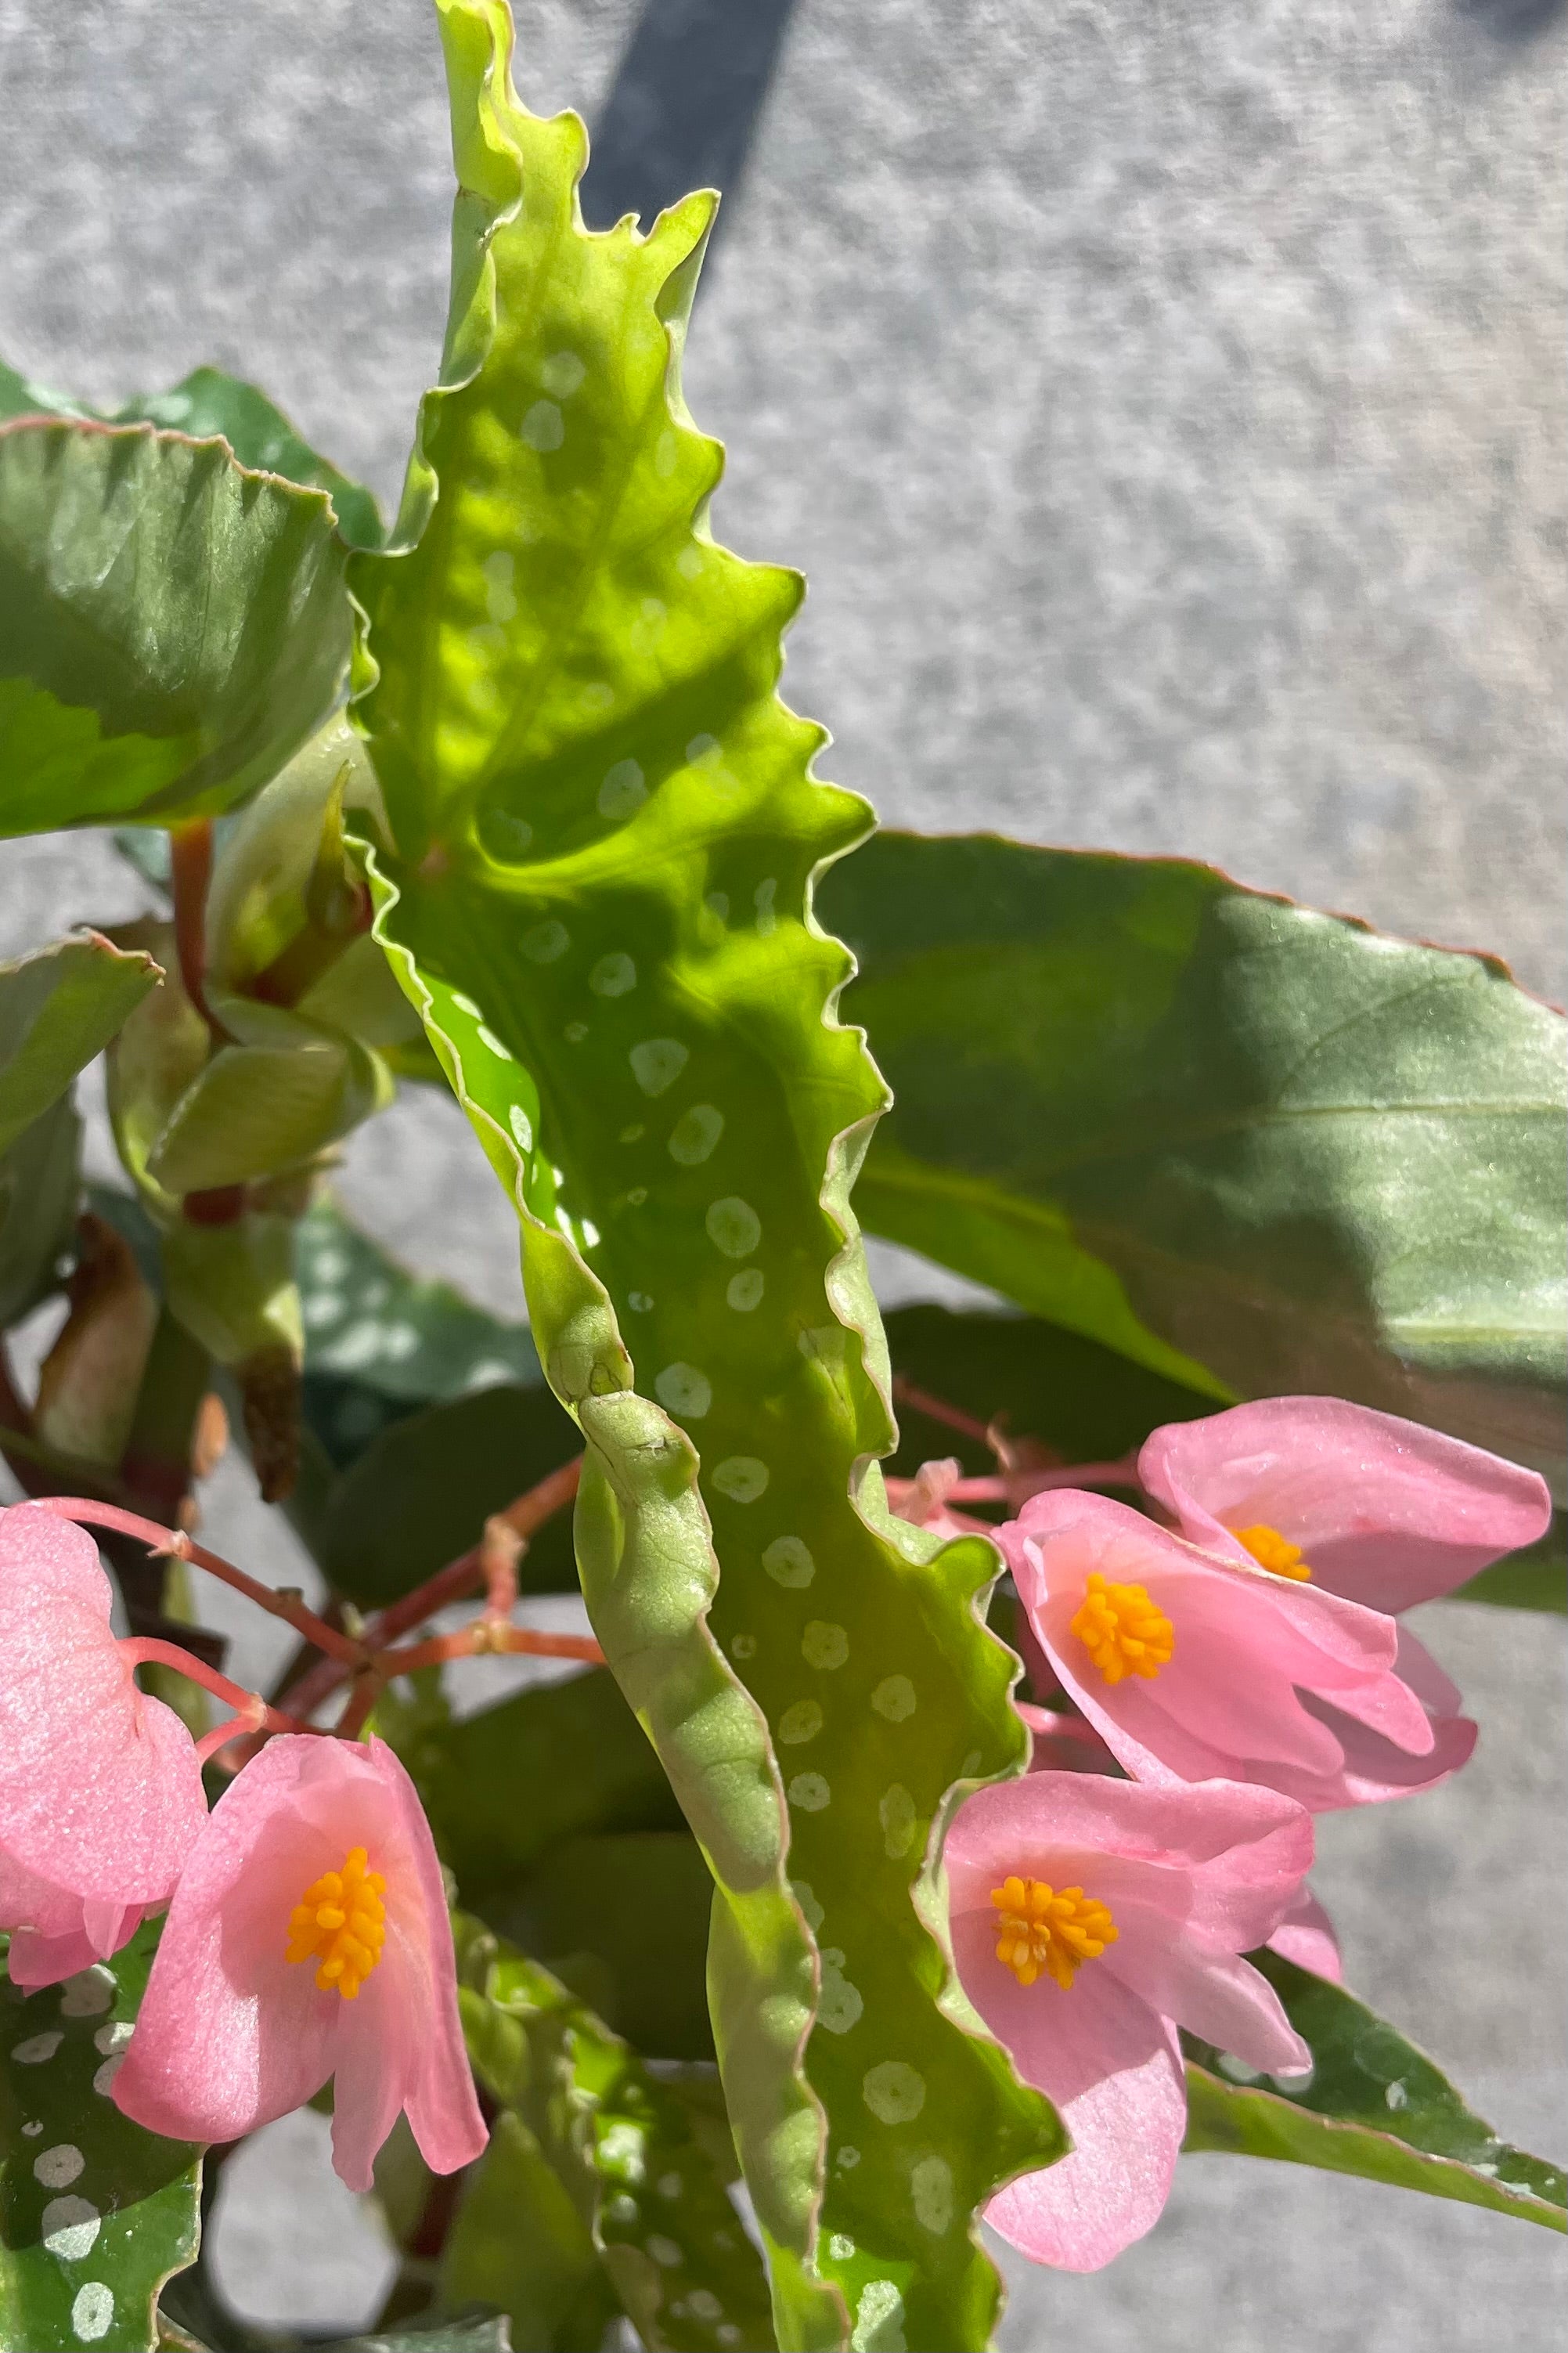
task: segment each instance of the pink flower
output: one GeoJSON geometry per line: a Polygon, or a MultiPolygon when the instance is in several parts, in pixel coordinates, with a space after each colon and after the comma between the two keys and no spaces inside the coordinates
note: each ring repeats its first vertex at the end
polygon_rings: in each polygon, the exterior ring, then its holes
{"type": "Polygon", "coordinates": [[[1035,1633],[1062,1686],[1130,1773],[1147,1781],[1234,1779],[1274,1787],[1319,1812],[1428,1787],[1468,1755],[1474,1726],[1435,1727],[1419,1700],[1394,1671],[1399,1635],[1391,1620],[1309,1584],[1269,1574],[1248,1559],[1216,1559],[1115,1501],[1063,1489],[1031,1497],[1016,1521],[996,1531],[1035,1633]]]}
{"type": "Polygon", "coordinates": [[[1343,1982],[1343,1969],[1337,1936],[1328,1913],[1310,1888],[1303,1884],[1268,1941],[1269,1947],[1298,1965],[1336,1983],[1343,1982]]]}
{"type": "Polygon", "coordinates": [[[1186,2105],[1178,2023],[1263,2072],[1300,2072],[1312,2063],[1268,1984],[1238,1955],[1263,1943],[1287,1910],[1312,1858],[1313,1825],[1302,1809],[1274,1792],[1222,1782],[1159,1788],[1086,1775],[1039,1772],[978,1790],[959,1810],[945,1847],[953,1954],[965,1992],[1024,2076],[1054,2101],[1071,2137],[1072,2151],[1054,2165],[1015,2180],[991,2200],[985,2219],[1031,2259],[1079,2272],[1099,2269],[1151,2228],[1164,2206],[1185,2126],[1186,2105]]]}
{"type": "Polygon", "coordinates": [[[40,1504],[23,1504],[0,1513],[0,1926],[12,1929],[8,1970],[14,1982],[28,1989],[58,1981],[119,1948],[150,1911],[163,1905],[207,1818],[199,1764],[192,1736],[173,1711],[136,1688],[131,1661],[110,1630],[112,1593],[91,1537],[40,1504]]]}
{"type": "Polygon", "coordinates": [[[374,2158],[402,2111],[433,2170],[449,2173],[476,2158],[486,2143],[459,2026],[452,1940],[443,1883],[428,1826],[407,1775],[387,1746],[299,1735],[277,1737],[240,1773],[214,1810],[174,1894],[128,2054],[111,2092],[131,2118],[169,2137],[226,2143],[300,2106],[334,2076],[333,2164],[351,2189],[369,2189],[374,2158]]]}
{"type": "Polygon", "coordinates": [[[1139,1456],[1139,1479],[1187,1537],[1208,1549],[1258,1560],[1268,1568],[1391,1615],[1452,1591],[1497,1558],[1536,1540],[1551,1524],[1551,1497],[1541,1477],[1475,1447],[1412,1422],[1333,1398],[1301,1397],[1264,1399],[1152,1432],[1139,1456]]]}

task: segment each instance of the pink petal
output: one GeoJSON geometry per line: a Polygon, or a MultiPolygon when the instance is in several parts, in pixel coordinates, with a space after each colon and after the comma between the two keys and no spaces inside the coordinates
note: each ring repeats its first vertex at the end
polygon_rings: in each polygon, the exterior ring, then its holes
{"type": "Polygon", "coordinates": [[[1335,1983],[1343,1983],[1342,1963],[1337,1936],[1327,1912],[1308,1886],[1304,1884],[1279,1925],[1268,1940],[1270,1948],[1300,1966],[1335,1983]]]}
{"type": "Polygon", "coordinates": [[[1537,1539],[1551,1523],[1549,1491],[1537,1474],[1436,1430],[1335,1398],[1267,1398],[1153,1432],[1139,1457],[1139,1478],[1194,1541],[1213,1545],[1225,1532],[1267,1524],[1301,1549],[1316,1583],[1372,1608],[1392,1612],[1451,1591],[1494,1560],[1537,1539]]]}
{"type": "Polygon", "coordinates": [[[1269,2072],[1299,2071],[1311,2065],[1311,2053],[1289,2022],[1275,1991],[1255,1968],[1230,1951],[1196,1943],[1190,1932],[1174,1937],[1154,1914],[1126,1905],[1114,1911],[1120,1937],[1102,1957],[1103,1964],[1151,2008],[1254,2067],[1269,2072]]]}
{"type": "Polygon", "coordinates": [[[1463,1706],[1463,1696],[1458,1686],[1406,1624],[1400,1623],[1397,1672],[1430,1715],[1438,1717],[1457,1716],[1463,1706]]]}
{"type": "MultiPolygon", "coordinates": [[[[999,2191],[985,2209],[986,2221],[1031,2260],[1079,2273],[1101,2268],[1153,2226],[1165,2204],[1186,2124],[1184,2079],[1174,2031],[1110,1976],[1094,1977],[1088,1964],[1067,1993],[1047,1978],[1026,1989],[1002,1969],[1017,2000],[986,2017],[1024,2076],[1052,2098],[1072,2140],[1071,2151],[1050,2167],[1024,2176],[999,2191]]],[[[989,1925],[970,1915],[964,1943],[988,1949],[989,1925]]],[[[959,1960],[966,1986],[976,1956],[971,1952],[959,1960]]]]}
{"type": "Polygon", "coordinates": [[[401,2109],[406,2107],[427,2160],[446,2171],[476,2157],[487,2139],[462,2044],[447,1903],[430,1833],[408,1778],[387,1746],[288,1735],[272,1742],[237,1777],[217,1807],[176,1891],[128,2057],[112,2090],[124,2113],[170,2137],[228,2140],[301,2105],[335,2072],[333,2160],[352,2189],[368,2189],[373,2160],[401,2109]],[[288,1919],[307,1886],[361,1845],[385,1877],[386,1937],[380,1960],[352,2000],[317,1986],[313,1964],[287,1962],[288,1919]]]}
{"type": "Polygon", "coordinates": [[[6,1630],[0,1663],[0,1848],[22,1867],[52,1884],[110,1905],[155,1906],[166,1899],[207,1814],[191,1735],[171,1709],[139,1692],[110,1624],[111,1594],[89,1535],[41,1506],[22,1504],[0,1514],[0,1610],[6,1630]]]}

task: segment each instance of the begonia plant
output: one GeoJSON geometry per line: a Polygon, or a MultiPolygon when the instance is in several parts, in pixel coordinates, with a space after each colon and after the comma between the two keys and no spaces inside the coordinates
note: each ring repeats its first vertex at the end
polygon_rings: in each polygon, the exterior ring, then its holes
{"type": "Polygon", "coordinates": [[[1402,1612],[1447,1595],[1520,1611],[1562,1611],[1563,1024],[1492,959],[1394,941],[1186,863],[892,832],[815,770],[827,737],[778,692],[798,577],[733,555],[713,533],[722,454],[687,413],[679,362],[715,197],[591,233],[578,210],[584,126],[519,103],[505,0],[440,0],[458,186],[447,336],[392,523],[250,385],[209,370],[108,416],[0,368],[0,833],[109,826],[148,881],[144,916],[43,944],[0,973],[0,1933],[6,1938],[0,2348],[276,2346],[223,2304],[201,2223],[235,2147],[307,2102],[331,2108],[333,2163],[380,2213],[399,2261],[383,2322],[414,2348],[591,2349],[627,2327],[652,2352],[950,2353],[992,2341],[1001,2288],[981,2221],[1035,2263],[1093,2272],[1158,2222],[1183,2149],[1324,2167],[1563,2231],[1563,2174],[1500,2141],[1394,2022],[1371,2019],[1308,1873],[1345,1808],[1416,1804],[1487,1736],[1402,1612]],[[409,1088],[450,1092],[519,1222],[526,1326],[399,1267],[333,1198],[342,1143],[409,1088]],[[280,1587],[202,1541],[204,1480],[233,1448],[312,1566],[310,1588],[280,1587]],[[289,1626],[295,1648],[274,1689],[237,1683],[202,1600],[213,1578],[289,1626]],[[989,1288],[984,1305],[879,1312],[862,1229],[989,1288]],[[101,1054],[121,1182],[84,1181],[74,1082],[101,1054]],[[469,1661],[541,1662],[500,1701],[472,1697],[469,1661]],[[535,1623],[538,1596],[581,1595],[579,1630],[535,1623]]]}

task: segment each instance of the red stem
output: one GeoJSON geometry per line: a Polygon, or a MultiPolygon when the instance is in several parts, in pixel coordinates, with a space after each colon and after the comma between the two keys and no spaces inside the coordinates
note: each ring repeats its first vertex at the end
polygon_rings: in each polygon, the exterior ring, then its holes
{"type": "Polygon", "coordinates": [[[143,1542],[153,1552],[184,1559],[216,1576],[269,1613],[286,1620],[329,1656],[353,1670],[364,1662],[365,1647],[326,1623],[302,1602],[270,1588],[181,1532],[171,1531],[130,1511],[86,1498],[52,1496],[42,1500],[44,1506],[68,1520],[123,1534],[143,1542]]]}
{"type": "Polygon", "coordinates": [[[170,828],[172,888],[176,950],[181,977],[186,994],[211,1028],[217,1031],[205,997],[205,932],[206,899],[213,864],[213,827],[210,819],[196,819],[170,828]]]}
{"type": "Polygon", "coordinates": [[[293,1717],[272,1709],[258,1694],[237,1684],[181,1647],[154,1638],[123,1639],[118,1646],[128,1665],[158,1664],[172,1669],[236,1710],[237,1721],[222,1729],[225,1740],[255,1731],[301,1733],[315,1729],[293,1717]]]}
{"type": "Polygon", "coordinates": [[[487,1617],[479,1617],[467,1626],[401,1650],[383,1651],[375,1659],[374,1671],[378,1682],[406,1674],[424,1667],[461,1658],[506,1653],[571,1659],[595,1665],[605,1664],[604,1651],[592,1636],[545,1633],[505,1624],[499,1625],[487,1617]]]}
{"type": "MultiPolygon", "coordinates": [[[[478,1544],[377,1617],[366,1630],[365,1642],[368,1650],[378,1650],[451,1602],[464,1598],[484,1582],[487,1569],[486,1539],[478,1544]]],[[[583,1457],[579,1456],[552,1472],[496,1516],[525,1543],[538,1528],[575,1496],[580,1481],[583,1457]]]]}
{"type": "Polygon", "coordinates": [[[990,1427],[955,1407],[908,1381],[902,1375],[894,1375],[893,1396],[896,1403],[908,1407],[989,1447],[992,1443],[990,1427]]]}

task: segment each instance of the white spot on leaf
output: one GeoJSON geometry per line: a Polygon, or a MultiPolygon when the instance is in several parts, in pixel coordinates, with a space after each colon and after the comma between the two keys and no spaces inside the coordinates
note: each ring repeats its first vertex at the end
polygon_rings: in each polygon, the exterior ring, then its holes
{"type": "Polygon", "coordinates": [[[64,2189],[78,2179],[84,2169],[85,2160],[79,2148],[70,2143],[60,2143],[44,2151],[34,2160],[33,2172],[39,2184],[47,2189],[64,2189]]]}
{"type": "Polygon", "coordinates": [[[481,1023],[478,1028],[477,1034],[479,1039],[494,1056],[508,1061],[513,1061],[515,1058],[507,1045],[498,1038],[489,1027],[481,1023]]]}
{"type": "Polygon", "coordinates": [[[52,2058],[64,2040],[62,2031],[56,2030],[37,2034],[16,2045],[11,2055],[17,2064],[29,2066],[41,2064],[52,2058]]]}
{"type": "Polygon", "coordinates": [[[888,1721],[897,1723],[904,1720],[915,1711],[917,1701],[914,1686],[907,1676],[896,1674],[883,1679],[873,1690],[869,1699],[872,1708],[888,1721]]]}
{"type": "Polygon", "coordinates": [[[879,2121],[891,2126],[913,2121],[924,2106],[927,2087],[923,2077],[909,2063],[897,2060],[885,2062],[868,2070],[861,2084],[866,2105],[879,2121]]]}
{"type": "Polygon", "coordinates": [[[684,1070],[689,1059],[689,1050],[681,1042],[669,1039],[652,1039],[632,1046],[628,1056],[634,1077],[640,1090],[649,1097],[656,1097],[665,1092],[684,1070]]]}
{"type": "Polygon", "coordinates": [[[59,2015],[73,2018],[100,2015],[111,2006],[117,1981],[110,1972],[97,1964],[65,1982],[59,2005],[59,2015]]]}
{"type": "Polygon", "coordinates": [[[902,2326],[903,2306],[900,2291],[891,2280],[875,2279],[867,2283],[858,2299],[856,2323],[849,2339],[853,2353],[909,2353],[902,2326]]]}
{"type": "Polygon", "coordinates": [[[656,1396],[671,1414],[694,1419],[702,1419],[711,1407],[712,1394],[710,1382],[698,1368],[683,1362],[678,1362],[665,1367],[656,1377],[654,1384],[656,1396]]]}
{"type": "Polygon", "coordinates": [[[742,1455],[722,1459],[710,1472],[710,1484],[731,1501],[744,1504],[756,1501],[766,1491],[770,1475],[767,1466],[758,1458],[742,1455]]]}
{"type": "Polygon", "coordinates": [[[661,2268],[672,2269],[679,2267],[684,2260],[682,2251],[677,2243],[666,2237],[656,2234],[648,2237],[645,2242],[646,2251],[661,2268]]]}
{"type": "Polygon", "coordinates": [[[630,992],[637,985],[637,969],[634,960],[627,955],[616,952],[604,956],[591,968],[587,986],[596,994],[607,998],[616,998],[630,992]]]}
{"type": "Polygon", "coordinates": [[[679,1165],[689,1166],[700,1165],[710,1157],[721,1136],[725,1124],[723,1114],[712,1104],[700,1103],[692,1106],[681,1115],[670,1135],[667,1147],[670,1156],[679,1165]]]}
{"type": "Polygon", "coordinates": [[[579,389],[587,373],[585,364],[574,351],[563,350],[547,356],[541,364],[540,379],[546,392],[561,400],[568,399],[579,389]]]}
{"type": "Polygon", "coordinates": [[[50,2253],[64,2261],[80,2262],[90,2253],[101,2228],[100,2211],[88,2200],[78,2196],[68,2196],[51,2200],[44,2209],[40,2225],[42,2242],[50,2253]]]}
{"type": "Polygon", "coordinates": [[[842,2035],[858,2023],[864,2011],[864,2000],[859,1989],[842,1974],[842,1955],[823,1954],[821,1981],[818,2005],[818,2023],[830,2032],[842,2035]]]}
{"type": "Polygon", "coordinates": [[[816,1574],[815,1558],[802,1539],[786,1535],[774,1540],[763,1550],[762,1562],[767,1574],[783,1588],[797,1589],[809,1586],[816,1574]]]}
{"type": "Polygon", "coordinates": [[[890,1785],[879,1802],[879,1817],[883,1830],[885,1852],[890,1859],[901,1858],[908,1851],[914,1837],[916,1823],[916,1807],[911,1793],[901,1784],[895,1783],[890,1785]]]}
{"type": "Polygon", "coordinates": [[[532,1124],[528,1113],[521,1106],[513,1104],[509,1111],[509,1122],[513,1137],[521,1150],[530,1153],[532,1149],[534,1138],[532,1124]]]}
{"type": "Polygon", "coordinates": [[[731,1196],[712,1201],[705,1215],[705,1227],[710,1239],[722,1254],[735,1260],[748,1257],[756,1250],[762,1235],[762,1223],[756,1213],[743,1198],[731,1196]]]}
{"type": "Polygon", "coordinates": [[[753,896],[757,933],[763,937],[770,936],[776,927],[776,914],[774,903],[777,888],[777,878],[767,878],[756,887],[753,896]]]}
{"type": "Polygon", "coordinates": [[[833,1671],[842,1666],[849,1655],[849,1643],[846,1630],[840,1624],[813,1620],[805,1628],[802,1639],[802,1653],[809,1664],[823,1671],[833,1671]]]}
{"type": "Polygon", "coordinates": [[[548,919],[523,934],[520,942],[521,951],[531,960],[542,965],[557,961],[566,951],[570,944],[570,936],[564,925],[556,919],[548,919]]]}
{"type": "Polygon", "coordinates": [[[644,770],[635,759],[626,758],[614,764],[606,773],[596,797],[596,805],[601,814],[610,819],[622,819],[633,814],[648,797],[644,770]]]}
{"type": "Polygon", "coordinates": [[[761,1303],[765,1288],[765,1278],[762,1270],[753,1268],[745,1270],[731,1278],[726,1289],[726,1300],[731,1308],[741,1313],[751,1313],[761,1303]]]}
{"type": "Polygon", "coordinates": [[[935,2235],[944,2234],[952,2223],[954,2204],[952,2173],[948,2162],[939,2156],[931,2156],[918,2160],[911,2170],[911,2194],[915,2214],[921,2226],[935,2235]]]}
{"type": "Polygon", "coordinates": [[[778,1738],[784,1745],[802,1745],[816,1737],[822,1728],[824,1719],[821,1706],[815,1700],[805,1700],[795,1704],[784,1710],[779,1720],[778,1738]]]}
{"type": "Polygon", "coordinates": [[[88,2282],[81,2286],[73,2300],[70,2320],[74,2334],[83,2342],[95,2342],[108,2333],[114,2317],[114,2298],[110,2289],[100,2282],[88,2282]]]}
{"type": "Polygon", "coordinates": [[[541,400],[532,404],[523,417],[520,429],[522,439],[540,453],[553,452],[561,448],[565,437],[564,420],[561,409],[553,401],[541,400]]]}
{"type": "Polygon", "coordinates": [[[830,1803],[831,1794],[828,1783],[820,1774],[809,1772],[796,1776],[789,1782],[787,1793],[791,1805],[802,1810],[813,1813],[824,1810],[830,1803]]]}

